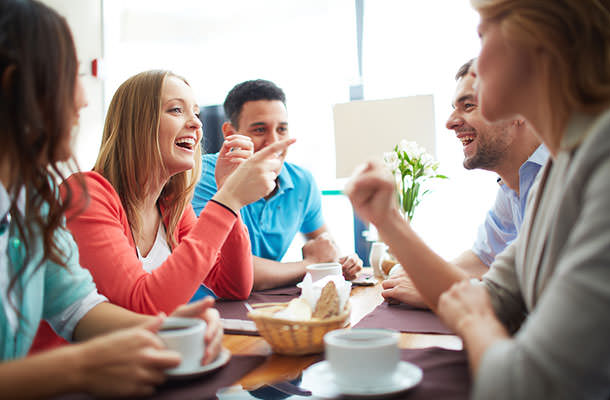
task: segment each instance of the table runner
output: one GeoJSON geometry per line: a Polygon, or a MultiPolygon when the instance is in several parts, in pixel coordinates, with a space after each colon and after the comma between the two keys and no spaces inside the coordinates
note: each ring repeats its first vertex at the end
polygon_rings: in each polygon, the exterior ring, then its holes
{"type": "MultiPolygon", "coordinates": [[[[216,399],[216,394],[221,388],[230,386],[239,380],[248,373],[263,363],[267,357],[254,355],[233,355],[228,364],[216,371],[198,378],[169,380],[165,383],[157,388],[157,393],[147,398],[156,400],[173,399],[179,400],[182,399],[216,399]]],[[[94,397],[84,394],[70,394],[72,395],[57,396],[54,400],[88,400],[94,397]]]]}
{"type": "Polygon", "coordinates": [[[225,319],[235,319],[248,320],[247,315],[248,311],[244,305],[246,302],[250,304],[273,302],[287,302],[300,295],[300,289],[295,286],[290,286],[262,291],[252,292],[248,299],[245,301],[225,300],[221,299],[217,300],[216,305],[221,317],[225,319]]]}
{"type": "Polygon", "coordinates": [[[149,398],[154,400],[171,399],[215,399],[217,391],[221,388],[231,386],[249,372],[263,363],[268,358],[264,356],[242,355],[234,355],[226,366],[211,374],[198,379],[188,380],[170,380],[158,388],[158,393],[149,398]]]}
{"type": "Polygon", "coordinates": [[[419,366],[423,371],[423,380],[418,386],[407,392],[401,398],[408,400],[423,400],[432,399],[457,400],[468,399],[471,385],[471,380],[469,372],[467,355],[465,351],[461,351],[449,350],[437,347],[421,349],[401,349],[401,359],[412,363],[419,366]]]}
{"type": "Polygon", "coordinates": [[[361,319],[353,328],[385,328],[410,333],[424,333],[447,334],[454,334],[440,320],[432,311],[416,308],[403,303],[396,305],[390,305],[386,300],[370,313],[361,319]]]}

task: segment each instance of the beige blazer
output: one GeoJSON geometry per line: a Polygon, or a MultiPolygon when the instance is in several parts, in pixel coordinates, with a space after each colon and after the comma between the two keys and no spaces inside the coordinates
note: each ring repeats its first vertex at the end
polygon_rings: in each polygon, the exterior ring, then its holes
{"type": "Polygon", "coordinates": [[[595,118],[577,114],[570,120],[556,158],[548,163],[538,175],[538,185],[531,188],[522,229],[516,241],[497,257],[483,280],[489,291],[496,314],[514,334],[512,339],[494,343],[483,356],[472,393],[473,399],[610,399],[610,110],[595,118]]]}

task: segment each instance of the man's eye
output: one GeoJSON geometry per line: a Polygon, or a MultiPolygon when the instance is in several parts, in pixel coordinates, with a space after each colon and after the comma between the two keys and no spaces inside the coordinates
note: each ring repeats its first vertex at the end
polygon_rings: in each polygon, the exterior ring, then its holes
{"type": "Polygon", "coordinates": [[[263,127],[258,127],[260,128],[255,128],[254,131],[256,133],[263,133],[265,132],[265,128],[263,127]]]}
{"type": "Polygon", "coordinates": [[[476,104],[470,103],[466,103],[464,106],[465,110],[469,110],[476,107],[476,104]]]}

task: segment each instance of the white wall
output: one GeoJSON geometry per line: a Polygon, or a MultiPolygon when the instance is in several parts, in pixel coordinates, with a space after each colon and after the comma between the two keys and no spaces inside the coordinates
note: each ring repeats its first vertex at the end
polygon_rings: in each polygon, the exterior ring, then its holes
{"type": "Polygon", "coordinates": [[[42,0],[42,2],[53,8],[66,18],[72,31],[76,46],[78,58],[81,64],[79,69],[80,73],[87,73],[82,78],[88,98],[88,106],[81,111],[80,131],[75,144],[75,154],[82,170],[89,170],[93,165],[97,156],[102,133],[105,108],[103,92],[104,88],[102,80],[91,77],[91,60],[103,57],[102,13],[102,0],[42,0]]]}
{"type": "MultiPolygon", "coordinates": [[[[201,105],[222,103],[227,92],[234,84],[247,79],[264,78],[277,82],[287,93],[291,132],[298,140],[289,153],[289,160],[310,168],[322,189],[341,189],[343,184],[334,177],[335,169],[332,106],[349,100],[349,85],[357,83],[355,15],[354,0],[171,0],[44,0],[67,17],[74,32],[80,58],[86,63],[104,54],[106,79],[103,83],[86,77],[90,106],[82,112],[82,128],[76,153],[83,169],[91,168],[98,150],[104,111],[116,87],[128,77],[143,70],[157,68],[169,69],[186,77],[194,88],[201,105]]],[[[447,0],[366,0],[365,5],[364,36],[364,98],[370,100],[428,94],[434,95],[437,156],[441,163],[441,172],[449,176],[451,180],[439,182],[417,210],[414,221],[415,228],[434,249],[446,258],[451,258],[472,245],[477,228],[493,201],[497,188],[494,174],[481,171],[465,171],[462,167],[462,148],[454,133],[445,129],[445,121],[451,110],[451,98],[455,87],[454,74],[461,64],[478,53],[479,43],[476,33],[478,18],[467,2],[447,0]]],[[[346,251],[352,249],[351,236],[352,223],[347,203],[328,198],[324,212],[346,251]]],[[[370,132],[372,140],[384,132],[370,132]]],[[[293,254],[298,257],[298,245],[293,254]]]]}

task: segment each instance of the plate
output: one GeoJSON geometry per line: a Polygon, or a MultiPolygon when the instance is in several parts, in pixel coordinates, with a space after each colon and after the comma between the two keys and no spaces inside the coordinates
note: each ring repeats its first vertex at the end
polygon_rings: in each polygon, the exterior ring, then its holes
{"type": "Polygon", "coordinates": [[[171,379],[189,379],[202,376],[217,370],[227,364],[231,357],[231,353],[227,348],[222,348],[219,354],[216,359],[212,362],[208,364],[202,366],[192,371],[186,372],[166,372],[166,375],[171,379]]]}
{"type": "Polygon", "coordinates": [[[412,388],[421,382],[423,375],[422,369],[411,363],[404,361],[400,361],[391,383],[383,386],[367,387],[358,387],[351,385],[348,387],[342,387],[336,383],[333,374],[327,361],[321,361],[311,366],[305,371],[301,386],[312,391],[313,395],[326,398],[332,398],[344,395],[352,397],[371,398],[376,398],[382,396],[389,396],[397,394],[412,388]]]}

